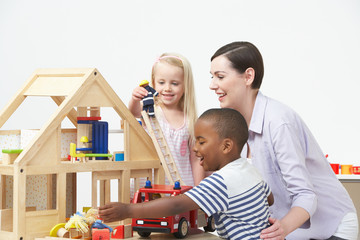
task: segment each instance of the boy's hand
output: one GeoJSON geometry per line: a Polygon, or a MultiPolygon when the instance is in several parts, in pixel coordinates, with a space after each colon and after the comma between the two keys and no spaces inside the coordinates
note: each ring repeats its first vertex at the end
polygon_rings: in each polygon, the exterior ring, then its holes
{"type": "Polygon", "coordinates": [[[136,101],[140,101],[145,97],[148,95],[148,91],[143,87],[138,86],[133,90],[132,95],[132,99],[136,101]]]}
{"type": "Polygon", "coordinates": [[[127,218],[128,204],[124,204],[119,202],[113,202],[100,207],[99,208],[99,215],[101,219],[105,222],[110,222],[123,220],[123,219],[127,218]]]}

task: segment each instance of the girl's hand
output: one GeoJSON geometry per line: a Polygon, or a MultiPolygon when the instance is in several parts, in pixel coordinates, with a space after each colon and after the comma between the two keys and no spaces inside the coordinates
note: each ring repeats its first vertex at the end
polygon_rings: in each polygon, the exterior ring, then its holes
{"type": "Polygon", "coordinates": [[[137,86],[133,91],[132,94],[132,99],[136,101],[141,101],[146,95],[147,97],[148,91],[143,87],[137,86]]]}
{"type": "Polygon", "coordinates": [[[123,219],[127,218],[128,204],[124,204],[119,202],[113,202],[100,207],[99,208],[99,216],[104,222],[108,222],[119,221],[123,219]]]}
{"type": "Polygon", "coordinates": [[[276,219],[270,217],[269,220],[270,224],[272,224],[271,226],[261,231],[261,233],[260,238],[266,240],[284,240],[285,238],[285,232],[280,220],[276,219]]]}

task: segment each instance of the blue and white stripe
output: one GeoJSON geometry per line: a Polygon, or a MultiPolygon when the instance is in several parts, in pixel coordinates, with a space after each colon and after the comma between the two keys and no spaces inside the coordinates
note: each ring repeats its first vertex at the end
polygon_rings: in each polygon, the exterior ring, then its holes
{"type": "MultiPolygon", "coordinates": [[[[191,190],[185,193],[189,197],[198,204],[201,209],[206,212],[207,215],[214,215],[217,231],[220,237],[230,239],[259,239],[259,237],[261,230],[269,226],[268,219],[270,215],[267,197],[270,193],[270,190],[268,186],[264,181],[256,182],[255,185],[246,191],[235,195],[233,194],[229,194],[229,191],[223,176],[216,172],[205,179],[197,186],[191,190]]],[[[240,184],[235,182],[231,184],[240,184]]]]}

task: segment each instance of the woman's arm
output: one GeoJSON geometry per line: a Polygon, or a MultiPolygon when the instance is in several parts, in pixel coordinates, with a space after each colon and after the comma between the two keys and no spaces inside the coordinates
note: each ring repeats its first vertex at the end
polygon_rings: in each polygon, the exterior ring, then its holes
{"type": "Polygon", "coordinates": [[[283,239],[289,234],[301,226],[309,220],[311,215],[316,211],[317,205],[317,197],[313,186],[311,180],[310,174],[305,164],[306,158],[304,150],[304,141],[299,135],[296,129],[290,124],[283,124],[273,132],[273,148],[277,159],[276,160],[280,168],[281,176],[287,187],[287,191],[293,195],[292,202],[296,207],[292,207],[282,219],[276,219],[270,218],[269,220],[272,225],[268,228],[263,230],[261,236],[262,239],[283,239]]]}
{"type": "Polygon", "coordinates": [[[276,240],[283,240],[290,233],[299,227],[306,221],[310,218],[310,216],[308,212],[304,209],[300,207],[294,207],[290,209],[290,211],[280,220],[270,218],[269,221],[272,225],[261,232],[260,238],[265,240],[269,239],[276,240]]]}
{"type": "Polygon", "coordinates": [[[171,216],[199,208],[197,204],[186,195],[180,195],[173,197],[165,197],[153,200],[152,201],[133,204],[126,204],[118,202],[109,203],[99,208],[99,212],[100,218],[104,220],[104,222],[110,222],[122,220],[128,218],[157,218],[171,216]]]}

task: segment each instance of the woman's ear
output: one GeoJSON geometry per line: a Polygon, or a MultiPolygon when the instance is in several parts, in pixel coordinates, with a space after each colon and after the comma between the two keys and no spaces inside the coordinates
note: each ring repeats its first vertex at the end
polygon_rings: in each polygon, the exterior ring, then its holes
{"type": "Polygon", "coordinates": [[[251,86],[252,82],[253,83],[255,76],[255,70],[252,68],[250,67],[246,69],[244,73],[245,75],[245,82],[247,86],[251,86]]]}
{"type": "Polygon", "coordinates": [[[232,140],[229,138],[225,138],[224,140],[223,138],[222,149],[223,153],[226,154],[230,152],[231,152],[231,151],[233,148],[234,144],[233,140],[232,140]]]}

